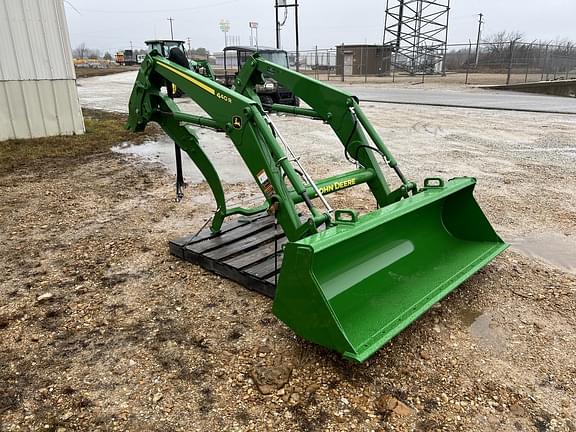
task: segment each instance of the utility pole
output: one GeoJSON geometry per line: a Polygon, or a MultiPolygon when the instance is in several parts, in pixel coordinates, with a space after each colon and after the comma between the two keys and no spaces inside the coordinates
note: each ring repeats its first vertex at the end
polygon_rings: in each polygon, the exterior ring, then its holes
{"type": "Polygon", "coordinates": [[[481,12],[479,15],[479,21],[477,38],[476,51],[475,60],[475,64],[476,68],[478,67],[480,51],[480,44],[482,29],[482,25],[484,24],[483,17],[484,16],[481,12]]]}
{"type": "MultiPolygon", "coordinates": [[[[279,0],[275,0],[275,19],[276,39],[276,48],[279,49],[281,44],[280,37],[281,26],[279,20],[279,0]]],[[[285,5],[285,0],[284,3],[285,5]]]]}
{"type": "Polygon", "coordinates": [[[296,47],[296,71],[300,71],[300,60],[299,41],[299,22],[298,15],[299,17],[298,8],[298,0],[295,0],[295,25],[296,47]]]}
{"type": "Polygon", "coordinates": [[[130,41],[131,50],[133,51],[133,41],[130,41]]]}
{"type": "Polygon", "coordinates": [[[167,19],[170,23],[171,39],[172,40],[174,40],[173,25],[173,21],[175,20],[171,17],[170,17],[167,19]]]}
{"type": "Polygon", "coordinates": [[[300,55],[299,50],[299,19],[298,6],[299,8],[298,0],[294,0],[294,3],[290,4],[287,3],[287,0],[275,0],[276,30],[276,45],[277,49],[281,49],[281,28],[284,23],[279,23],[279,9],[283,8],[286,12],[288,8],[294,8],[295,12],[295,26],[296,48],[296,70],[299,71],[300,62],[299,59],[300,55]]]}
{"type": "Polygon", "coordinates": [[[188,49],[188,56],[191,56],[191,38],[189,37],[187,37],[188,49]]]}

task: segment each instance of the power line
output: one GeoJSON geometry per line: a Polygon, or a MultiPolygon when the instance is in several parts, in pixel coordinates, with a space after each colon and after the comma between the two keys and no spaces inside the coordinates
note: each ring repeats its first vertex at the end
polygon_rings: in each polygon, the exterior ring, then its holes
{"type": "Polygon", "coordinates": [[[80,15],[82,15],[80,11],[68,0],[64,0],[66,4],[67,4],[75,11],[80,15]]]}
{"type": "Polygon", "coordinates": [[[207,5],[188,8],[174,8],[168,9],[146,10],[137,9],[127,10],[114,10],[80,9],[80,11],[86,12],[97,13],[114,14],[123,13],[136,15],[146,13],[154,13],[177,12],[193,11],[197,10],[210,8],[228,4],[240,2],[245,0],[227,0],[207,5]]]}

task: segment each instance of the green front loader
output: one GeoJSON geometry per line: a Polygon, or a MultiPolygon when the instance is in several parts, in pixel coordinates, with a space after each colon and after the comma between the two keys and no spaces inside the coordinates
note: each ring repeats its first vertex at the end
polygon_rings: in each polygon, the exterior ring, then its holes
{"type": "Polygon", "coordinates": [[[355,361],[364,361],[436,303],[505,250],[507,246],[494,231],[472,195],[476,180],[472,178],[456,178],[448,181],[431,177],[420,186],[408,180],[353,96],[254,55],[245,65],[236,78],[233,88],[229,89],[194,72],[181,67],[152,51],[143,63],[130,100],[129,128],[134,131],[143,130],[149,121],[157,122],[183,151],[188,154],[206,178],[218,206],[210,227],[215,238],[219,236],[225,219],[235,215],[256,215],[266,212],[277,220],[286,237],[273,307],[274,314],[303,338],[334,350],[355,361]],[[275,104],[266,109],[311,118],[325,124],[341,141],[343,154],[356,165],[353,171],[324,179],[312,178],[261,105],[255,87],[263,83],[263,75],[271,77],[306,103],[309,109],[275,104]],[[263,193],[263,204],[255,208],[228,208],[218,174],[202,149],[191,125],[210,128],[227,134],[263,193]],[[374,211],[361,215],[354,209],[332,209],[329,194],[366,184],[377,203],[374,211]],[[160,88],[166,82],[174,84],[192,98],[208,115],[200,116],[184,113],[160,88]],[[390,174],[398,177],[400,186],[394,190],[385,177],[390,174]]]}

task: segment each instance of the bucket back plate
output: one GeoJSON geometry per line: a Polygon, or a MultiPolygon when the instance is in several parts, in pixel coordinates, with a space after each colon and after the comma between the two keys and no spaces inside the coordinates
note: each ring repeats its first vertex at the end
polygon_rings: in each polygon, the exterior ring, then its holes
{"type": "Polygon", "coordinates": [[[449,181],[444,187],[428,188],[412,197],[381,209],[362,217],[354,224],[337,226],[305,239],[286,245],[283,264],[273,308],[275,314],[301,337],[342,353],[345,357],[358,361],[364,361],[436,303],[501,253],[507,246],[494,231],[473,197],[475,178],[460,178],[449,181]]]}

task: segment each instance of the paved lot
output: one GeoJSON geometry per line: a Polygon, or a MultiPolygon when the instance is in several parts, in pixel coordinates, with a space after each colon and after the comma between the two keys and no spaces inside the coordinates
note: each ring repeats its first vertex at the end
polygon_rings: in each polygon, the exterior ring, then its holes
{"type": "Polygon", "coordinates": [[[576,99],[570,98],[513,92],[508,92],[475,88],[465,89],[431,89],[421,88],[409,89],[405,88],[345,86],[344,89],[357,95],[361,100],[407,104],[439,106],[447,106],[490,109],[526,111],[576,114],[576,99]]]}
{"type": "MultiPolygon", "coordinates": [[[[551,96],[489,90],[474,88],[417,88],[369,87],[358,85],[345,85],[343,89],[356,95],[362,100],[367,101],[388,102],[396,104],[414,104],[438,106],[448,106],[494,109],[576,114],[576,99],[551,96]]],[[[94,108],[125,112],[132,85],[138,72],[134,71],[112,75],[79,80],[79,92],[82,105],[94,108]]],[[[330,84],[339,85],[335,82],[330,84]]]]}

